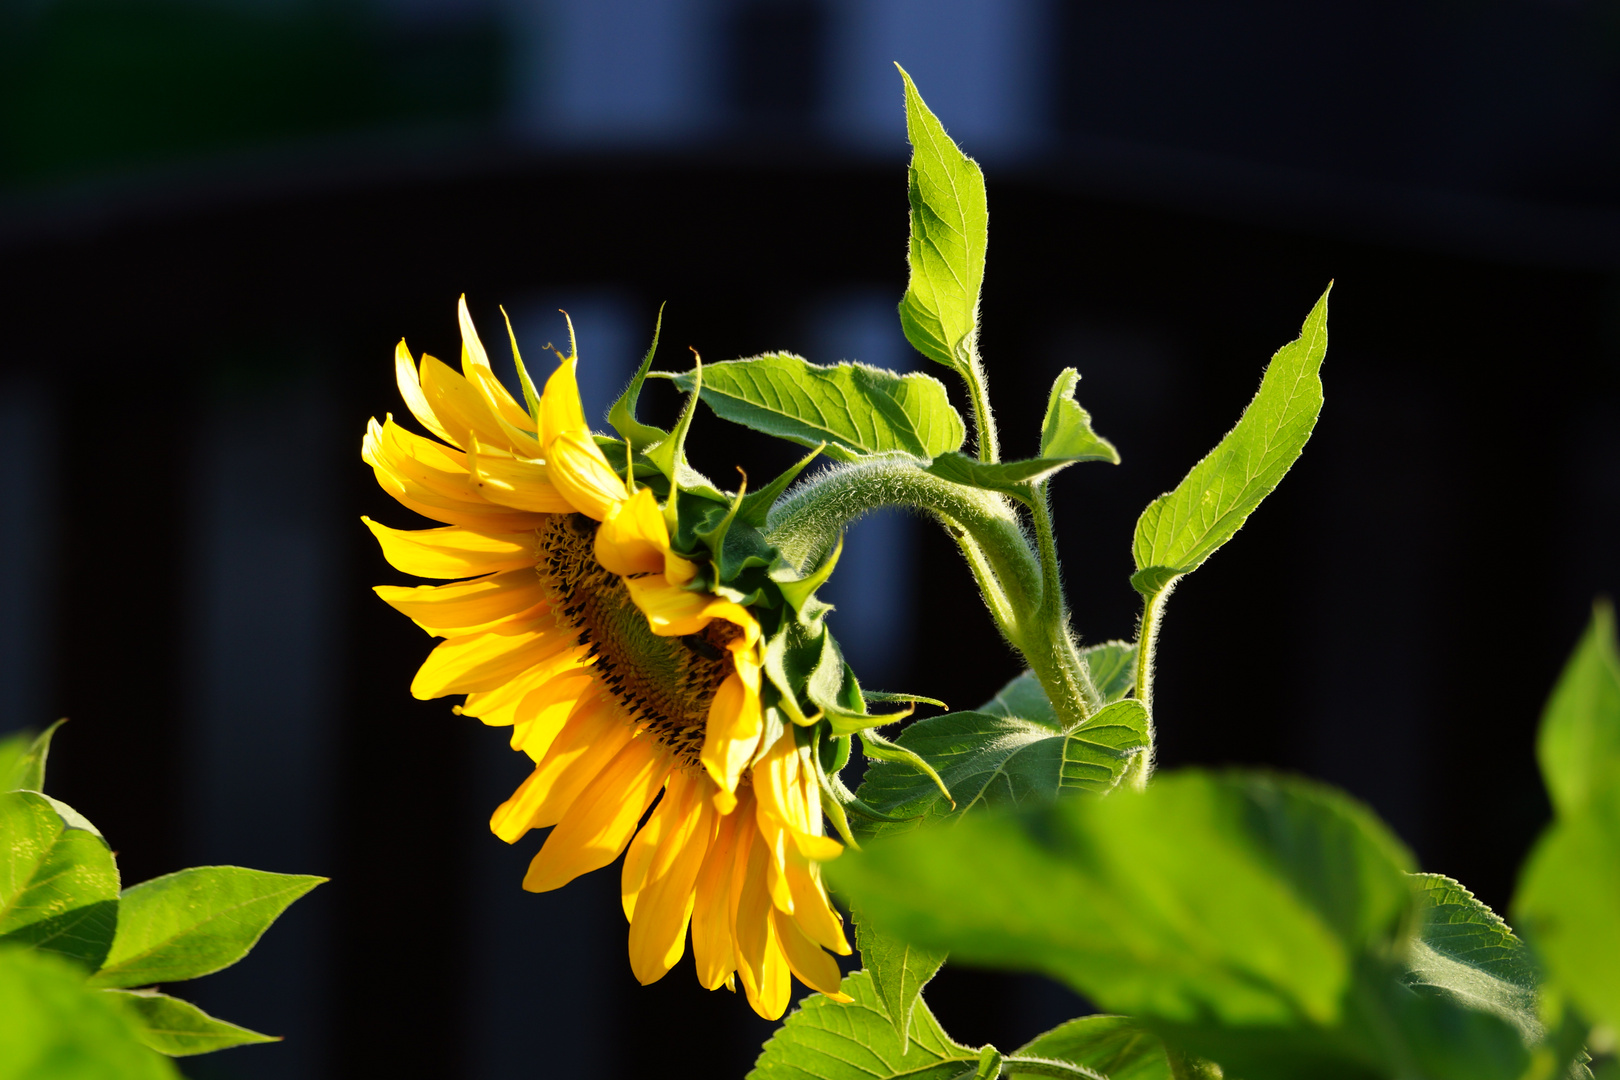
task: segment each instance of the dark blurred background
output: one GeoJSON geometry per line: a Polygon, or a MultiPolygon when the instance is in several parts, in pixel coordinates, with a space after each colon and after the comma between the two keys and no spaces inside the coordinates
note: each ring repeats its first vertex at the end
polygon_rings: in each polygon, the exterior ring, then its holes
{"type": "MultiPolygon", "coordinates": [[[[1539,706],[1598,593],[1620,589],[1620,8],[1581,0],[1068,3],[1000,0],[2,0],[0,41],[0,731],[71,716],[52,761],[52,789],[108,832],[129,882],[207,861],[331,875],[241,966],[184,989],[217,1014],[288,1039],[187,1063],[198,1078],[741,1076],[770,1030],[736,996],[701,992],[686,962],[652,989],[633,983],[613,869],[541,897],[517,888],[536,838],[507,849],[484,823],[526,769],[497,733],[406,693],[430,641],[368,591],[395,581],[357,517],[416,523],[379,491],[357,455],[365,418],[400,408],[390,366],[395,341],[454,360],[456,296],[465,290],[493,348],[504,304],[533,359],[576,318],[591,411],[606,409],[667,301],[662,366],[790,348],[819,360],[921,366],[897,331],[907,226],[898,59],[960,142],[987,166],[993,220],[983,341],[1009,454],[1032,453],[1047,385],[1064,365],[1125,464],[1076,468],[1056,480],[1058,530],[1079,630],[1089,641],[1132,635],[1129,541],[1136,514],[1220,438],[1327,282],[1334,278],[1326,413],[1302,461],[1242,534],[1175,594],[1165,624],[1159,702],[1163,762],[1268,765],[1329,779],[1372,803],[1433,870],[1455,875],[1500,909],[1546,809],[1531,750],[1539,706]]],[[[834,586],[835,624],[866,683],[975,706],[1015,673],[950,546],[927,523],[884,514],[859,524],[834,586]]],[[[953,1035],[1011,1047],[1080,1006],[1041,980],[949,969],[928,995],[953,1035]]],[[[767,475],[797,454],[703,416],[693,439],[697,464],[720,480],[767,475]]]]}

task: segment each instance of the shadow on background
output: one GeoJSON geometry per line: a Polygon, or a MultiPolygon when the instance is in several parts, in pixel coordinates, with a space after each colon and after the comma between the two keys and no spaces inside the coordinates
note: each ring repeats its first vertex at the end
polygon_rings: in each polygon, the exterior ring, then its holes
{"type": "MultiPolygon", "coordinates": [[[[1082,371],[1079,396],[1125,463],[1072,469],[1056,480],[1057,528],[1079,632],[1090,641],[1132,635],[1129,533],[1139,511],[1217,441],[1330,278],[1335,280],[1324,419],[1299,466],[1239,537],[1173,598],[1162,641],[1159,718],[1164,764],[1246,763],[1303,771],[1345,786],[1385,815],[1430,869],[1456,876],[1499,909],[1546,809],[1530,751],[1537,710],[1596,592],[1620,589],[1620,390],[1616,376],[1618,54],[1606,8],[1586,4],[1316,8],[945,2],[925,27],[918,2],[399,4],[331,7],[54,0],[0,12],[0,691],[0,730],[71,716],[53,758],[53,791],[108,831],[128,882],[207,860],[332,876],[240,967],[198,983],[196,998],[217,1015],[290,1038],[187,1063],[196,1077],[742,1075],[771,1029],[731,995],[702,992],[686,963],[651,989],[630,978],[613,869],[540,897],[517,888],[536,839],[506,848],[483,825],[525,770],[499,734],[406,691],[431,642],[369,591],[398,580],[356,518],[415,524],[377,488],[357,454],[365,418],[401,410],[390,374],[394,341],[453,360],[460,293],[494,342],[504,304],[533,367],[569,310],[579,327],[587,406],[600,416],[666,310],[661,367],[776,350],[919,369],[892,314],[905,283],[904,144],[890,59],[904,61],[954,134],[987,163],[993,218],[983,343],[1009,454],[1032,452],[1047,387],[1065,365],[1082,371]]],[[[889,512],[858,524],[833,585],[834,625],[867,683],[976,706],[1015,673],[950,545],[931,524],[889,512]]],[[[1010,1047],[1081,1007],[1043,980],[948,969],[928,995],[953,1036],[1010,1047]]],[[[721,482],[771,475],[799,453],[699,414],[694,464],[721,482]]],[[[660,383],[647,403],[666,418],[678,402],[660,383]]]]}

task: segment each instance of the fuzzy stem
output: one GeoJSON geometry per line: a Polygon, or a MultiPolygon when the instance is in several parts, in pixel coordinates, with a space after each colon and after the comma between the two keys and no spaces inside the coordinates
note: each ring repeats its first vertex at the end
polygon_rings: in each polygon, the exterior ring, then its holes
{"type": "Polygon", "coordinates": [[[1012,1055],[1002,1059],[1003,1076],[1033,1076],[1067,1078],[1071,1080],[1107,1080],[1102,1074],[1087,1067],[1068,1062],[1030,1056],[1012,1055]]]}
{"type": "Polygon", "coordinates": [[[991,463],[999,462],[999,438],[985,383],[985,379],[975,340],[970,346],[968,360],[959,370],[967,386],[974,413],[976,438],[978,455],[981,461],[991,463]]]}
{"type": "Polygon", "coordinates": [[[1174,585],[1172,581],[1145,599],[1137,637],[1133,696],[1147,708],[1149,749],[1135,758],[1122,781],[1122,785],[1135,790],[1144,790],[1154,769],[1156,732],[1153,720],[1153,685],[1155,652],[1164,606],[1174,585]]]}
{"type": "Polygon", "coordinates": [[[1024,621],[1037,616],[1042,604],[1043,577],[1040,562],[1010,502],[1000,495],[943,480],[922,470],[909,458],[894,456],[829,469],[796,487],[771,510],[765,533],[791,563],[802,568],[816,564],[826,555],[846,526],[869,511],[893,504],[922,510],[941,520],[963,551],[995,621],[1010,643],[1021,651],[1027,634],[1024,621]]]}
{"type": "Polygon", "coordinates": [[[1040,626],[1041,640],[1027,640],[1025,651],[1050,700],[1066,727],[1076,727],[1102,704],[1087,667],[1075,646],[1069,627],[1069,617],[1063,594],[1046,486],[1041,484],[1032,486],[1028,502],[1031,508],[1040,556],[1043,584],[1040,626]],[[1032,654],[1036,650],[1042,651],[1044,663],[1036,663],[1032,654]]]}

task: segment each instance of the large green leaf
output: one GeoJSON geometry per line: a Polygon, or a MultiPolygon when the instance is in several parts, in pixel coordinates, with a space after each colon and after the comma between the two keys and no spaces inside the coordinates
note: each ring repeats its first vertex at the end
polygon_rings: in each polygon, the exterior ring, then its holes
{"type": "Polygon", "coordinates": [[[1517,1027],[1528,1044],[1540,1040],[1543,1029],[1536,1012],[1538,977],[1530,952],[1504,921],[1457,881],[1439,874],[1414,874],[1420,900],[1421,930],[1408,955],[1406,984],[1450,995],[1469,1007],[1497,1014],[1517,1027]]]}
{"type": "Polygon", "coordinates": [[[291,903],[327,879],[305,875],[287,875],[225,866],[190,868],[133,886],[123,892],[116,936],[102,968],[91,979],[92,985],[103,987],[131,987],[196,978],[235,964],[254,946],[268,927],[291,903]]]}
{"type": "Polygon", "coordinates": [[[0,743],[0,791],[29,790],[43,792],[46,767],[52,737],[66,719],[60,719],[32,740],[22,735],[13,736],[0,743]]]}
{"type": "Polygon", "coordinates": [[[1577,813],[1558,819],[1540,838],[1522,870],[1512,909],[1514,922],[1537,952],[1549,980],[1559,985],[1591,1020],[1620,1030],[1620,785],[1611,784],[1590,795],[1577,813]]]}
{"type": "MultiPolygon", "coordinates": [[[[1118,701],[1131,691],[1134,681],[1135,644],[1121,641],[1111,641],[1081,649],[1081,658],[1087,665],[1094,686],[1106,705],[1118,701]]],[[[1033,672],[1027,670],[1007,683],[992,699],[976,710],[998,716],[1022,718],[1056,728],[1062,725],[1033,672]]]]}
{"type": "Polygon", "coordinates": [[[1106,1009],[1136,1015],[1179,1045],[1250,1080],[1287,1077],[1365,1077],[1409,1074],[1449,1080],[1510,1080],[1526,1060],[1518,1032],[1497,1017],[1406,988],[1386,958],[1399,954],[1416,916],[1408,853],[1369,812],[1335,791],[1294,779],[1190,772],[1162,776],[1145,792],[1100,799],[1066,799],[1027,810],[967,815],[950,828],[925,830],[868,845],[826,866],[830,879],[884,931],[976,964],[1044,972],[1064,981],[1106,1009]]]}
{"type": "Polygon", "coordinates": [[[0,924],[0,943],[28,946],[68,956],[93,970],[109,952],[118,918],[118,875],[113,855],[104,839],[70,808],[34,791],[15,791],[0,795],[0,924]]]}
{"type": "MultiPolygon", "coordinates": [[[[699,396],[721,418],[810,447],[825,445],[826,455],[845,462],[866,455],[900,452],[919,458],[931,458],[960,447],[966,434],[962,420],[950,403],[944,385],[925,373],[900,374],[852,362],[822,367],[790,353],[774,353],[746,359],[704,365],[699,396]]],[[[697,385],[695,370],[667,376],[688,393],[697,385]]]]}
{"type": "Polygon", "coordinates": [[[859,972],[845,977],[840,989],[854,999],[843,1005],[816,993],[802,1001],[765,1045],[748,1080],[951,1080],[973,1076],[981,1053],[956,1043],[946,1035],[924,1002],[917,1001],[908,1041],[899,1037],[869,976],[859,972]]]}
{"type": "Polygon", "coordinates": [[[909,169],[910,229],[910,280],[900,307],[901,325],[910,343],[928,358],[960,370],[970,365],[974,350],[979,298],[984,271],[987,236],[987,200],[982,170],[954,144],[922,99],[909,75],[902,68],[908,136],[914,150],[909,169]]]}
{"type": "MultiPolygon", "coordinates": [[[[1039,1058],[1079,1065],[1099,1072],[1111,1080],[1172,1080],[1172,1073],[1163,1043],[1158,1035],[1132,1017],[1094,1014],[1069,1021],[1039,1036],[1013,1053],[1013,1058],[1039,1058]]],[[[1011,1076],[1041,1075],[1019,1070],[1015,1062],[1008,1068],[1011,1076]]]]}
{"type": "Polygon", "coordinates": [[[1108,791],[1118,783],[1134,755],[1145,750],[1149,742],[1146,710],[1132,698],[1104,707],[1073,731],[1066,733],[1044,714],[1032,719],[981,712],[963,712],[929,718],[911,725],[895,741],[923,758],[939,775],[951,792],[954,808],[926,773],[897,761],[871,762],[857,796],[876,810],[905,822],[863,822],[864,835],[877,836],[907,831],[925,823],[954,817],[976,807],[1025,804],[1050,800],[1066,793],[1108,791]]]}
{"type": "Polygon", "coordinates": [[[1163,591],[1179,577],[1194,570],[1234,535],[1297,460],[1317,421],[1323,401],[1319,370],[1327,349],[1327,295],[1326,291],[1306,319],[1299,337],[1274,355],[1259,389],[1236,425],[1175,489],[1152,501],[1138,520],[1133,548],[1136,570],[1131,583],[1146,597],[1163,591]]]}
{"type": "Polygon", "coordinates": [[[275,1038],[214,1018],[192,1003],[152,991],[104,990],[104,994],[115,995],[137,1021],[137,1037],[147,1046],[171,1057],[196,1055],[241,1045],[280,1041],[275,1038]]]}
{"type": "Polygon", "coordinates": [[[113,996],[86,988],[80,966],[38,951],[0,946],[0,1080],[181,1080],[170,1061],[141,1045],[132,1019],[113,996]]]}
{"type": "Polygon", "coordinates": [[[874,990],[894,1026],[897,1037],[903,1042],[908,1039],[914,1010],[923,988],[935,975],[946,959],[945,952],[911,944],[882,933],[870,925],[858,909],[852,912],[856,927],[856,945],[861,957],[863,969],[870,976],[874,990]]]}
{"type": "Polygon", "coordinates": [[[1620,654],[1617,654],[1613,610],[1606,602],[1597,604],[1588,627],[1566,665],[1544,711],[1538,738],[1537,750],[1543,776],[1554,807],[1561,816],[1578,813],[1595,789],[1620,781],[1620,654]]]}

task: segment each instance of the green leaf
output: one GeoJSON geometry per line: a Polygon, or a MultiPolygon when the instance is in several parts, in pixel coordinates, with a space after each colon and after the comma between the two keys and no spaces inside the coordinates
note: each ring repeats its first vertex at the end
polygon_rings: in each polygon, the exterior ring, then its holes
{"type": "Polygon", "coordinates": [[[46,766],[51,741],[58,728],[66,722],[65,718],[57,721],[31,741],[24,736],[17,736],[7,740],[0,748],[0,791],[28,790],[43,792],[46,766]]]}
{"type": "Polygon", "coordinates": [[[170,1061],[141,1045],[132,1019],[112,996],[85,988],[83,968],[55,956],[30,950],[0,947],[0,1078],[12,1080],[181,1080],[170,1061]]]}
{"type": "Polygon", "coordinates": [[[1620,780],[1620,657],[1617,653],[1613,609],[1607,602],[1595,604],[1592,619],[1564,669],[1543,713],[1536,749],[1546,786],[1558,815],[1578,814],[1595,790],[1620,780]]]}
{"type": "Polygon", "coordinates": [[[241,1045],[281,1041],[277,1037],[269,1036],[214,1018],[192,1003],[153,991],[103,990],[104,994],[115,995],[138,1022],[138,1037],[142,1043],[154,1050],[172,1057],[196,1055],[241,1045]]]}
{"type": "Polygon", "coordinates": [[[118,872],[107,842],[72,810],[34,791],[15,791],[0,795],[0,913],[0,943],[26,946],[67,956],[94,970],[108,953],[118,918],[118,872]]]}
{"type": "MultiPolygon", "coordinates": [[[[1118,701],[1131,691],[1134,681],[1135,644],[1119,641],[1111,641],[1081,649],[1081,657],[1088,667],[1094,685],[1106,705],[1118,701]]],[[[1009,682],[987,703],[978,710],[992,715],[1030,720],[1060,730],[1062,725],[1033,672],[1027,670],[1009,682]]]]}
{"type": "Polygon", "coordinates": [[[847,976],[839,989],[854,1000],[844,1005],[817,993],[803,1000],[766,1044],[747,1080],[950,1080],[974,1076],[981,1052],[956,1043],[945,1034],[924,1001],[916,1002],[909,1040],[901,1041],[869,976],[862,971],[847,976]]]}
{"type": "Polygon", "coordinates": [[[268,927],[291,903],[327,879],[313,876],[280,874],[223,866],[186,869],[136,885],[123,891],[116,937],[103,967],[91,979],[92,986],[130,987],[192,979],[237,963],[256,943],[268,927]]]}
{"type": "Polygon", "coordinates": [[[829,878],[883,930],[968,963],[1042,972],[1060,979],[1111,1011],[1133,1014],[1176,1044],[1247,1078],[1418,1075],[1474,1080],[1515,1077],[1526,1056],[1517,1032],[1497,1018],[1403,986],[1384,958],[1399,953],[1413,922],[1415,900],[1407,875],[1411,857],[1370,813],[1337,792],[1295,779],[1190,771],[1162,776],[1145,792],[1102,799],[1068,799],[1023,811],[968,815],[948,829],[925,830],[852,850],[825,868],[829,878]]]}
{"type": "Polygon", "coordinates": [[[608,422],[635,450],[641,451],[668,438],[670,433],[659,428],[641,423],[635,417],[639,396],[649,372],[659,341],[664,306],[660,305],[652,343],[626,389],[609,410],[608,422]]]}
{"type": "Polygon", "coordinates": [[[1504,921],[1457,881],[1439,874],[1417,874],[1413,879],[1419,894],[1422,928],[1407,957],[1406,985],[1443,993],[1472,1008],[1492,1013],[1516,1026],[1528,1045],[1541,1039],[1544,1029],[1537,1016],[1538,975],[1529,951],[1504,921]]]}
{"type": "Polygon", "coordinates": [[[881,813],[909,820],[902,823],[870,822],[865,827],[866,835],[879,836],[912,830],[919,825],[955,817],[977,807],[1045,802],[1067,793],[1110,791],[1119,781],[1134,755],[1148,746],[1147,714],[1140,702],[1127,699],[1101,709],[1074,731],[1065,733],[1047,713],[1032,719],[981,712],[963,712],[928,718],[909,726],[895,742],[919,755],[936,770],[957,804],[954,809],[927,774],[898,762],[875,761],[869,767],[856,795],[881,813]]]}
{"type": "Polygon", "coordinates": [[[1620,785],[1612,784],[1590,795],[1577,813],[1557,819],[1538,841],[1522,870],[1512,909],[1514,922],[1539,956],[1549,981],[1562,988],[1590,1020],[1620,1030],[1620,916],[1620,800],[1620,785]]]}
{"type": "Polygon", "coordinates": [[[910,210],[909,285],[899,308],[903,331],[912,345],[929,358],[961,371],[972,362],[987,240],[987,200],[983,176],[978,164],[961,152],[923,101],[908,73],[900,69],[904,84],[907,130],[913,150],[908,176],[910,210]]]}
{"type": "Polygon", "coordinates": [[[1323,401],[1319,370],[1327,349],[1327,294],[1326,291],[1306,319],[1299,338],[1278,350],[1267,369],[1259,389],[1236,425],[1174,490],[1152,501],[1137,522],[1133,552],[1137,569],[1131,584],[1145,596],[1152,596],[1195,569],[1236,533],[1253,511],[1276,486],[1298,458],[1317,421],[1323,401]]]}
{"type": "Polygon", "coordinates": [[[1047,410],[1043,422],[1039,457],[1043,459],[1072,461],[1099,460],[1119,464],[1119,456],[1113,445],[1092,431],[1090,414],[1074,400],[1074,390],[1081,376],[1074,368],[1065,368],[1057,377],[1050,392],[1047,410]]]}
{"type": "Polygon", "coordinates": [[[909,1039],[913,1012],[923,988],[935,975],[946,959],[946,952],[916,946],[884,934],[872,927],[856,909],[852,913],[856,926],[856,942],[864,970],[871,978],[874,990],[902,1043],[909,1039]]]}
{"type": "MultiPolygon", "coordinates": [[[[845,462],[868,455],[898,452],[927,459],[959,448],[965,437],[964,423],[949,402],[945,387],[937,379],[922,373],[899,374],[852,362],[822,367],[790,353],[777,353],[703,366],[700,397],[722,419],[810,447],[824,446],[827,457],[845,462]]],[[[688,393],[695,384],[695,371],[667,376],[688,393]]]]}
{"type": "MultiPolygon", "coordinates": [[[[1163,1043],[1155,1033],[1130,1016],[1094,1015],[1069,1021],[1039,1036],[1013,1053],[1014,1058],[1035,1057],[1080,1065],[1097,1071],[1111,1080],[1173,1080],[1163,1043]]],[[[1015,1062],[1010,1069],[1010,1076],[1033,1075],[1020,1072],[1015,1062]]]]}

